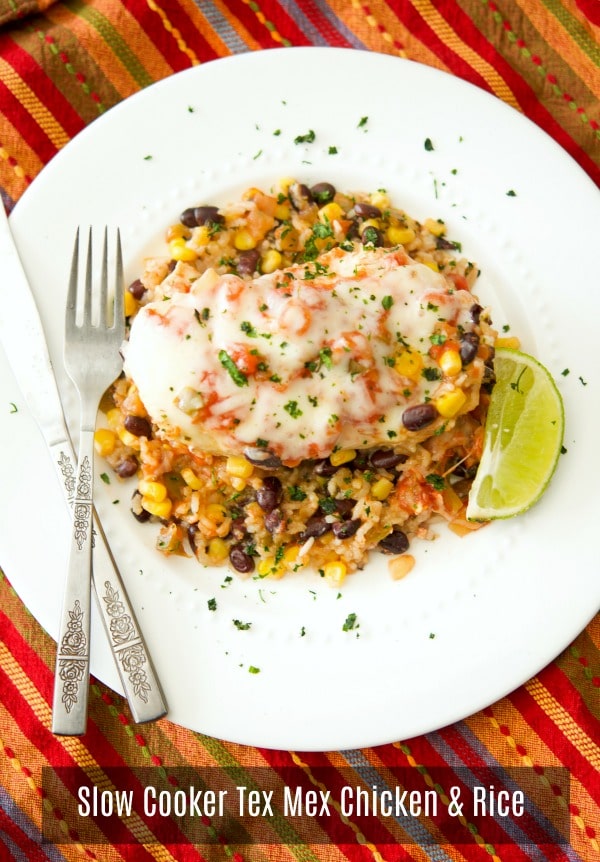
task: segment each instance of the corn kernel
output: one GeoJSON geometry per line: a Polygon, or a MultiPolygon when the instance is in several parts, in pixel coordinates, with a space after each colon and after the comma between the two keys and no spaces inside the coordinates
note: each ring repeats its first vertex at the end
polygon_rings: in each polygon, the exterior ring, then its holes
{"type": "Polygon", "coordinates": [[[262,578],[272,575],[276,572],[277,568],[274,556],[270,556],[263,559],[258,563],[257,568],[257,574],[262,578]]]}
{"type": "Polygon", "coordinates": [[[352,449],[340,449],[333,452],[329,459],[331,464],[336,467],[351,461],[356,457],[356,450],[352,449]]]}
{"type": "Polygon", "coordinates": [[[283,562],[288,565],[295,563],[298,557],[300,549],[299,545],[291,545],[286,548],[283,557],[283,562]]]}
{"type": "Polygon", "coordinates": [[[218,503],[211,503],[206,506],[205,514],[215,524],[223,523],[227,517],[227,512],[224,506],[218,503]]]}
{"type": "Polygon", "coordinates": [[[451,418],[457,415],[464,405],[467,399],[466,395],[462,390],[457,388],[440,396],[439,398],[435,399],[434,404],[439,414],[445,418],[451,418]]]}
{"type": "Polygon", "coordinates": [[[280,268],[283,260],[281,253],[275,249],[268,249],[262,257],[260,263],[260,271],[264,274],[268,274],[273,272],[280,268]]]}
{"type": "Polygon", "coordinates": [[[372,227],[379,230],[381,226],[381,221],[377,218],[372,218],[364,220],[361,224],[360,228],[361,234],[367,227],[372,227]]]}
{"type": "Polygon", "coordinates": [[[176,223],[168,228],[166,235],[166,240],[169,244],[173,239],[184,238],[189,238],[190,230],[186,226],[181,223],[176,223]]]}
{"type": "Polygon", "coordinates": [[[283,177],[278,181],[277,185],[279,190],[282,194],[287,195],[289,191],[291,185],[297,181],[292,177],[283,177]]]}
{"type": "Polygon", "coordinates": [[[443,221],[438,221],[428,217],[425,221],[423,226],[431,233],[435,236],[439,237],[445,234],[446,230],[446,226],[443,221]]]}
{"type": "Polygon", "coordinates": [[[138,488],[143,497],[154,502],[159,503],[163,502],[167,496],[167,487],[162,483],[157,481],[142,479],[139,483],[138,488]]]}
{"type": "Polygon", "coordinates": [[[187,467],[181,470],[181,475],[184,481],[188,487],[195,491],[202,489],[202,483],[198,477],[191,468],[187,467]]]}
{"type": "Polygon", "coordinates": [[[250,250],[256,247],[257,242],[247,229],[240,229],[235,233],[234,240],[234,245],[236,249],[241,251],[250,250]]]}
{"type": "Polygon", "coordinates": [[[254,467],[247,459],[241,456],[228,456],[226,464],[226,469],[227,473],[238,478],[247,479],[253,474],[254,467]]]}
{"type": "Polygon", "coordinates": [[[291,215],[291,210],[289,205],[285,203],[280,203],[282,204],[278,204],[275,210],[275,218],[281,221],[286,221],[290,219],[291,215]]]}
{"type": "Polygon", "coordinates": [[[376,500],[383,501],[389,496],[394,487],[393,482],[386,478],[381,478],[374,483],[371,488],[371,494],[376,500]]]}
{"type": "Polygon", "coordinates": [[[428,267],[435,272],[439,272],[439,267],[436,261],[432,260],[424,259],[426,260],[419,261],[428,267]]]}
{"type": "Polygon", "coordinates": [[[508,348],[518,350],[520,349],[521,343],[519,338],[515,336],[516,337],[501,337],[496,340],[495,346],[499,348],[508,348]]]}
{"type": "Polygon", "coordinates": [[[245,479],[233,476],[232,475],[230,482],[231,485],[235,491],[239,492],[244,490],[247,486],[247,482],[245,479]]]}
{"type": "Polygon", "coordinates": [[[212,562],[218,563],[224,561],[228,556],[229,548],[226,542],[221,537],[215,537],[210,540],[208,544],[208,554],[212,562]]]}
{"type": "Polygon", "coordinates": [[[439,358],[439,364],[444,375],[452,377],[457,375],[462,369],[462,362],[459,351],[452,349],[444,350],[439,358]]]}
{"type": "Polygon", "coordinates": [[[382,191],[375,191],[370,196],[370,203],[375,206],[382,210],[388,209],[390,205],[390,201],[388,196],[382,191]]]}
{"type": "Polygon", "coordinates": [[[125,291],[124,296],[124,311],[125,317],[129,317],[136,313],[139,307],[139,303],[135,298],[130,291],[125,291]]]}
{"type": "Polygon", "coordinates": [[[194,230],[192,241],[195,247],[200,248],[207,246],[210,241],[211,237],[210,228],[206,225],[202,225],[194,230]]]}
{"type": "Polygon", "coordinates": [[[112,430],[116,431],[122,425],[123,419],[121,412],[118,408],[115,407],[107,411],[106,415],[106,419],[109,426],[112,430]]]}
{"type": "Polygon", "coordinates": [[[408,378],[414,382],[419,381],[424,364],[421,354],[415,351],[409,350],[405,350],[397,356],[394,362],[394,368],[399,374],[408,378]]]}
{"type": "Polygon", "coordinates": [[[176,238],[169,243],[169,251],[172,259],[178,261],[191,262],[197,258],[197,254],[195,250],[187,245],[183,238],[176,238]]]}
{"type": "Polygon", "coordinates": [[[150,514],[161,519],[167,519],[171,513],[172,505],[171,500],[167,498],[162,501],[158,502],[148,497],[143,496],[141,502],[142,508],[150,514]]]}
{"type": "Polygon", "coordinates": [[[127,430],[123,427],[120,427],[117,432],[119,438],[124,445],[130,448],[135,449],[140,449],[140,438],[136,436],[127,430]]]}
{"type": "Polygon", "coordinates": [[[347,566],[343,561],[339,560],[326,563],[323,568],[324,576],[327,582],[332,586],[339,587],[345,580],[347,573],[347,566]]]}
{"type": "Polygon", "coordinates": [[[410,228],[403,228],[391,226],[386,230],[386,238],[391,245],[396,245],[400,244],[404,245],[408,245],[414,241],[416,235],[414,230],[410,228]]]}
{"type": "Polygon", "coordinates": [[[319,218],[323,223],[327,221],[332,222],[343,217],[344,213],[340,205],[336,201],[331,201],[320,208],[318,212],[319,218]]]}
{"type": "Polygon", "coordinates": [[[114,451],[116,443],[116,436],[113,430],[102,428],[96,430],[94,434],[94,447],[97,454],[101,457],[106,457],[114,451]]]}

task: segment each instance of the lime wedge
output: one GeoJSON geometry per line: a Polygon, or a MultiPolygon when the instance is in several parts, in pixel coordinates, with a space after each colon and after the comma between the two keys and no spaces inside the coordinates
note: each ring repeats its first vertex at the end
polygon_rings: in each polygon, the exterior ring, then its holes
{"type": "Polygon", "coordinates": [[[494,361],[496,380],[492,393],[486,422],[483,455],[470,492],[466,515],[469,520],[483,521],[505,518],[524,512],[538,500],[546,489],[555,470],[562,447],[564,428],[564,411],[561,396],[551,375],[537,360],[528,355],[512,349],[497,348],[494,361]]]}

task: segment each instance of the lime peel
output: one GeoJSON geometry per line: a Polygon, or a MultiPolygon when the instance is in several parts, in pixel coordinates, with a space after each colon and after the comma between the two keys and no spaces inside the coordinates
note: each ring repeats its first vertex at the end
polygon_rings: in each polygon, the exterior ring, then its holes
{"type": "Polygon", "coordinates": [[[466,515],[468,520],[485,521],[512,517],[525,511],[538,501],[546,489],[555,471],[562,448],[564,432],[564,408],[560,393],[549,371],[532,356],[510,348],[497,348],[494,361],[496,380],[492,393],[486,422],[483,454],[470,492],[466,515]]]}

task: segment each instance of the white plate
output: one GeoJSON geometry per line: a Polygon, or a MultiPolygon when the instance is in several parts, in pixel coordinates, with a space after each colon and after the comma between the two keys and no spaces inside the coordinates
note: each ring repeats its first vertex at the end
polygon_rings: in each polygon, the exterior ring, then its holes
{"type": "MultiPolygon", "coordinates": [[[[205,570],[189,559],[166,559],[153,550],[154,529],[138,525],[128,514],[129,488],[97,481],[98,506],[164,685],[172,721],[210,735],[247,744],[283,749],[326,750],[373,745],[421,734],[471,714],[518,686],[551,660],[583,629],[600,604],[597,541],[600,501],[590,474],[596,469],[600,407],[596,328],[600,312],[595,253],[600,212],[598,190],[562,149],[522,116],[483,91],[430,68],[387,56],[336,49],[304,48],[264,51],[221,60],[178,74],[137,94],[98,119],[54,158],[19,202],[10,221],[39,305],[70,416],[75,402],[61,365],[63,305],[72,240],[76,224],[121,225],[129,278],[135,279],[142,256],[160,241],[165,228],[185,206],[230,200],[249,185],[268,186],[277,178],[291,174],[310,183],[327,179],[345,190],[387,188],[394,201],[418,217],[441,217],[483,270],[478,291],[484,304],[492,304],[496,326],[507,325],[556,376],[566,404],[566,454],[544,499],[526,515],[460,539],[441,528],[439,541],[412,545],[419,564],[403,582],[389,579],[386,559],[376,554],[368,569],[349,578],[340,594],[309,573],[279,582],[225,580],[226,570],[205,570]],[[341,630],[349,613],[357,614],[358,631],[341,630]],[[312,144],[293,143],[312,128],[316,137],[312,144]],[[239,632],[233,619],[253,624],[239,632]],[[215,597],[218,610],[209,611],[207,601],[215,597]]],[[[0,363],[0,439],[5,453],[0,511],[1,564],[26,605],[52,636],[56,631],[67,548],[67,516],[40,437],[2,355],[0,363]]],[[[119,691],[117,675],[98,622],[94,621],[93,673],[119,691]]]]}

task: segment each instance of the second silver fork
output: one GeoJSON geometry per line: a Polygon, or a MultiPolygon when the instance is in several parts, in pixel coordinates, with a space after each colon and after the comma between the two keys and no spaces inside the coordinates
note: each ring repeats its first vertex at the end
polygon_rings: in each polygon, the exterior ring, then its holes
{"type": "Polygon", "coordinates": [[[82,735],[86,730],[90,663],[90,619],[93,519],[94,432],[99,402],[104,392],[120,372],[122,363],[119,351],[125,334],[122,255],[119,232],[116,238],[116,258],[113,294],[109,301],[108,278],[108,243],[106,230],[104,236],[100,284],[94,291],[92,252],[92,232],[90,228],[84,284],[79,277],[79,230],[77,234],[71,268],[65,322],[65,367],[79,393],[80,403],[80,428],[78,466],[76,477],[70,554],[59,630],[55,674],[52,727],[53,732],[62,735],[82,735]]]}

